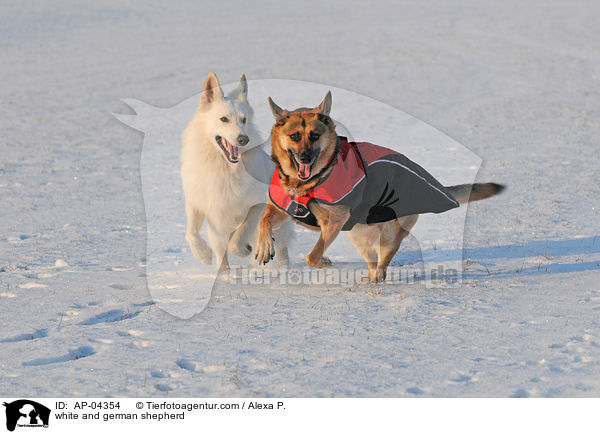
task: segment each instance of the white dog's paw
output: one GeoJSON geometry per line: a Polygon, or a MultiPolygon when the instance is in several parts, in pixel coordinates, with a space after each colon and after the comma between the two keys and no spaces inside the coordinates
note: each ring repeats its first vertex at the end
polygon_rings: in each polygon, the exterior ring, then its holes
{"type": "Polygon", "coordinates": [[[212,264],[213,256],[213,251],[208,245],[201,237],[197,236],[192,236],[188,237],[185,237],[195,258],[197,259],[205,265],[208,265],[212,264]]]}
{"type": "Polygon", "coordinates": [[[243,240],[238,240],[238,242],[232,243],[230,243],[229,248],[229,252],[232,254],[241,258],[248,256],[252,251],[252,246],[248,243],[241,241],[243,240]]]}
{"type": "Polygon", "coordinates": [[[278,264],[283,267],[288,267],[290,264],[288,249],[287,247],[283,247],[285,248],[278,249],[276,254],[278,257],[278,264]]]}

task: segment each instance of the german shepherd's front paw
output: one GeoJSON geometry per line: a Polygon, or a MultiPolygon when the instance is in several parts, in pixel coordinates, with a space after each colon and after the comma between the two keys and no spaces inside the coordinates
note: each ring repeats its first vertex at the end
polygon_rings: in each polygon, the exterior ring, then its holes
{"type": "Polygon", "coordinates": [[[325,256],[321,256],[318,261],[311,258],[310,253],[306,258],[306,262],[310,267],[317,268],[321,268],[330,267],[332,263],[330,259],[329,258],[325,256]]]}
{"type": "Polygon", "coordinates": [[[258,264],[267,264],[270,260],[274,258],[275,252],[274,241],[272,237],[268,236],[263,236],[258,239],[255,258],[258,264]]]}
{"type": "Polygon", "coordinates": [[[195,235],[187,236],[186,235],[186,239],[194,256],[201,262],[206,265],[212,264],[213,254],[212,250],[204,240],[200,237],[195,235]]]}
{"type": "Polygon", "coordinates": [[[363,277],[362,276],[362,281],[365,282],[374,283],[378,283],[384,281],[386,278],[386,270],[382,269],[375,269],[373,270],[369,270],[368,275],[363,277]]]}

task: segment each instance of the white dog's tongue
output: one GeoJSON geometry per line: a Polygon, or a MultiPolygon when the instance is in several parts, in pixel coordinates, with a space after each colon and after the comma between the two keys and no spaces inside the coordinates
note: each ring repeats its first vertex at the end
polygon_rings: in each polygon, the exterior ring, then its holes
{"type": "Polygon", "coordinates": [[[238,158],[239,153],[238,152],[238,147],[229,143],[225,138],[221,138],[221,144],[223,144],[225,149],[227,150],[232,160],[236,161],[238,158]]]}
{"type": "Polygon", "coordinates": [[[238,158],[238,150],[237,146],[232,145],[227,142],[228,147],[231,155],[232,159],[237,160],[238,158]]]}
{"type": "Polygon", "coordinates": [[[307,179],[310,175],[310,164],[307,164],[299,163],[299,167],[298,171],[300,178],[305,179],[307,179]]]}

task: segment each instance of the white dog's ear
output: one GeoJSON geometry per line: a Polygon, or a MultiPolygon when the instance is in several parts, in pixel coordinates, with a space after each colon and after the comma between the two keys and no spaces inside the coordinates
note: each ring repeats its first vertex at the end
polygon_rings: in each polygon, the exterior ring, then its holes
{"type": "Polygon", "coordinates": [[[276,121],[277,121],[289,115],[289,111],[281,108],[269,97],[268,100],[269,105],[276,121]]]}
{"type": "Polygon", "coordinates": [[[223,93],[216,75],[214,72],[210,72],[207,77],[204,86],[200,101],[200,104],[207,104],[211,103],[216,100],[223,98],[223,93]]]}
{"type": "Polygon", "coordinates": [[[330,91],[328,91],[325,97],[319,106],[315,107],[314,111],[318,113],[320,113],[324,114],[328,116],[331,110],[332,104],[332,96],[330,91]]]}
{"type": "Polygon", "coordinates": [[[241,74],[240,81],[238,86],[235,92],[234,93],[235,97],[241,101],[246,102],[247,102],[248,87],[246,78],[245,74],[241,74]]]}

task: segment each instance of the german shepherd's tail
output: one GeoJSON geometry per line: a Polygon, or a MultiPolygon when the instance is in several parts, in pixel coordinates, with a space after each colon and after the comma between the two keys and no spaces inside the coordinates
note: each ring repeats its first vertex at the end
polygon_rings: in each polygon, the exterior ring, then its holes
{"type": "Polygon", "coordinates": [[[452,186],[445,186],[445,189],[450,192],[453,196],[460,204],[485,199],[501,193],[505,188],[505,186],[497,183],[476,183],[474,184],[464,184],[452,186]]]}

